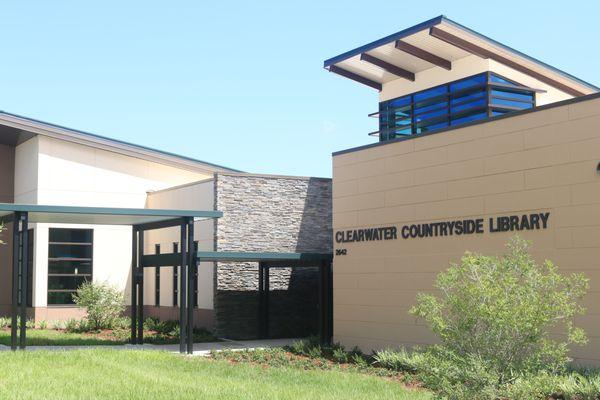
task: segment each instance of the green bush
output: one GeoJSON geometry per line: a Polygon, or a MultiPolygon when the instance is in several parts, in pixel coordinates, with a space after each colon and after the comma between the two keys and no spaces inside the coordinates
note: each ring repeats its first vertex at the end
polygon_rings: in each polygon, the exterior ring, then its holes
{"type": "Polygon", "coordinates": [[[44,330],[48,328],[48,324],[47,321],[43,320],[40,320],[38,324],[39,328],[40,329],[44,330]]]}
{"type": "Polygon", "coordinates": [[[5,329],[10,327],[11,323],[11,318],[9,317],[0,317],[0,329],[5,329]]]}
{"type": "Polygon", "coordinates": [[[70,318],[66,320],[65,320],[63,325],[65,330],[66,331],[70,333],[75,333],[80,332],[80,321],[74,318],[70,318]]]}
{"type": "Polygon", "coordinates": [[[439,274],[435,285],[441,294],[418,294],[416,304],[410,312],[424,320],[441,341],[441,345],[432,347],[423,353],[425,358],[422,362],[430,364],[430,376],[424,377],[425,383],[452,398],[494,398],[490,391],[500,388],[520,377],[544,371],[555,373],[564,371],[569,359],[567,354],[569,344],[584,344],[587,340],[584,331],[573,326],[573,318],[585,311],[578,303],[588,289],[588,280],[581,274],[561,275],[549,260],[539,266],[528,252],[529,244],[517,236],[509,241],[506,254],[498,257],[466,252],[460,263],[439,274]],[[563,341],[550,338],[549,330],[565,333],[563,341]]]}
{"type": "Polygon", "coordinates": [[[410,352],[403,348],[397,351],[389,349],[375,352],[373,358],[377,365],[390,370],[394,371],[416,373],[421,365],[423,364],[423,355],[417,351],[410,352]]]}
{"type": "Polygon", "coordinates": [[[91,330],[108,329],[112,329],[125,310],[123,293],[117,289],[109,285],[90,282],[84,282],[73,296],[75,303],[80,307],[85,308],[87,313],[85,317],[87,328],[91,330]]]}

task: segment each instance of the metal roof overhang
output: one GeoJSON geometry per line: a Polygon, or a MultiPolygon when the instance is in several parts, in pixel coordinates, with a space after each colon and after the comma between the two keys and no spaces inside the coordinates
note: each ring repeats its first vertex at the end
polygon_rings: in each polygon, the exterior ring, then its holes
{"type": "Polygon", "coordinates": [[[432,19],[324,61],[324,67],[328,70],[381,91],[383,84],[397,79],[418,80],[417,73],[433,68],[439,68],[441,73],[451,69],[454,61],[472,55],[496,61],[535,78],[574,96],[586,95],[600,91],[600,88],[593,85],[480,34],[443,16],[439,16],[432,19]]]}
{"type": "Polygon", "coordinates": [[[224,215],[219,211],[211,211],[159,209],[116,208],[40,205],[0,203],[0,221],[9,222],[15,212],[28,212],[29,223],[55,223],[78,224],[111,225],[130,225],[135,226],[149,224],[158,225],[185,218],[203,219],[218,218],[224,215]]]}

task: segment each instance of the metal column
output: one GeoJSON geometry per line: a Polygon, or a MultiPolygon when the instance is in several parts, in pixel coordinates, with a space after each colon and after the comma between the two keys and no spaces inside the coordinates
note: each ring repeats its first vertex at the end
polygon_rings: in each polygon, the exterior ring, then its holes
{"type": "Polygon", "coordinates": [[[130,315],[131,319],[131,337],[130,339],[132,344],[137,344],[137,274],[138,268],[137,264],[138,246],[138,229],[134,226],[132,229],[132,254],[131,277],[131,311],[130,315]]]}
{"type": "Polygon", "coordinates": [[[270,271],[269,267],[266,263],[260,262],[259,265],[259,339],[269,339],[269,301],[270,271]]]}
{"type": "Polygon", "coordinates": [[[21,279],[20,302],[21,307],[20,314],[20,348],[25,350],[26,344],[26,333],[27,311],[27,306],[28,262],[29,264],[28,255],[28,241],[29,237],[28,220],[28,212],[23,212],[20,217],[21,223],[21,279]]]}
{"type": "Polygon", "coordinates": [[[188,354],[193,354],[193,339],[194,309],[194,299],[195,271],[197,267],[196,260],[197,249],[195,252],[194,239],[194,219],[190,218],[187,222],[188,232],[187,231],[188,249],[188,258],[187,277],[188,281],[187,312],[187,350],[188,354]]]}
{"type": "Polygon", "coordinates": [[[142,259],[144,254],[144,230],[140,230],[138,240],[138,258],[139,262],[138,273],[138,310],[137,325],[137,344],[143,344],[143,335],[144,313],[144,271],[142,263],[142,259]]]}
{"type": "Polygon", "coordinates": [[[180,226],[181,230],[180,235],[181,250],[180,273],[179,272],[180,280],[179,300],[180,314],[179,322],[180,326],[180,353],[186,353],[186,329],[187,325],[186,320],[186,274],[187,254],[186,250],[187,244],[187,223],[183,222],[180,226]]]}
{"type": "Polygon", "coordinates": [[[331,261],[322,261],[319,266],[319,336],[322,345],[330,345],[333,331],[332,327],[333,323],[332,312],[333,314],[332,289],[332,276],[331,261]]]}
{"type": "Polygon", "coordinates": [[[11,349],[16,351],[17,345],[17,327],[19,295],[19,275],[20,241],[19,229],[21,212],[15,212],[13,217],[12,242],[13,247],[12,252],[12,297],[11,320],[11,349]]]}

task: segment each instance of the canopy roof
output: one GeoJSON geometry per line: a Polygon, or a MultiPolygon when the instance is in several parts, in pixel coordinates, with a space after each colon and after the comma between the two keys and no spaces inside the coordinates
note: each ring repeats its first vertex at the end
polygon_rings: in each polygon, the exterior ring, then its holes
{"type": "Polygon", "coordinates": [[[126,208],[88,207],[19,204],[6,203],[0,203],[0,219],[10,218],[14,212],[28,212],[29,223],[59,223],[82,224],[113,225],[136,225],[168,221],[180,218],[192,218],[197,219],[218,218],[224,215],[219,211],[178,210],[168,209],[148,209],[126,208]]]}
{"type": "Polygon", "coordinates": [[[443,16],[439,16],[432,19],[324,61],[324,67],[330,71],[380,90],[383,84],[400,78],[415,81],[415,74],[431,68],[438,68],[442,71],[451,69],[453,61],[472,55],[494,60],[533,77],[574,96],[579,96],[598,92],[600,88],[586,82],[480,34],[443,16]]]}

